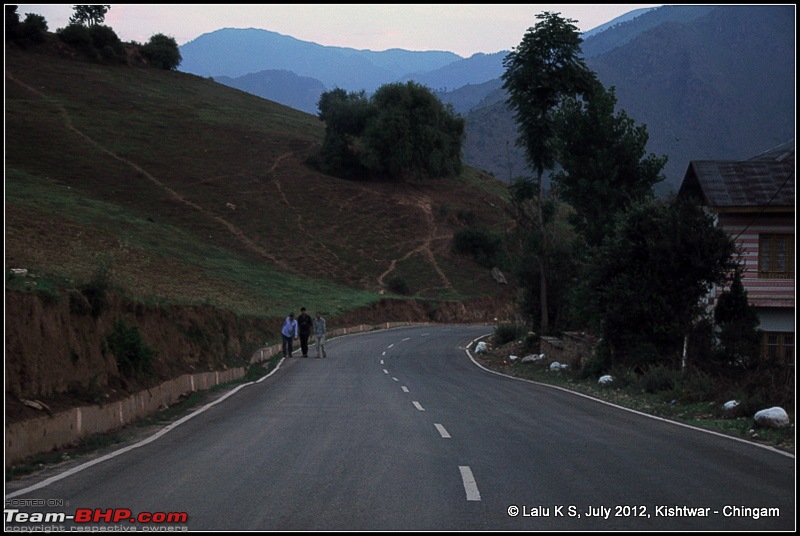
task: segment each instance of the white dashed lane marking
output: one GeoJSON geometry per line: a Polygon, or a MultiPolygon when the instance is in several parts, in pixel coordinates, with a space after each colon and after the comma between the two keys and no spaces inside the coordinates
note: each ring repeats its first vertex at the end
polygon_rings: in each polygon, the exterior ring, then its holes
{"type": "Polygon", "coordinates": [[[438,423],[434,423],[434,425],[439,432],[442,438],[451,438],[451,437],[447,431],[444,427],[444,426],[438,423]]]}
{"type": "Polygon", "coordinates": [[[475,479],[469,466],[458,466],[461,473],[462,479],[466,494],[467,501],[480,501],[481,497],[475,479]]]}

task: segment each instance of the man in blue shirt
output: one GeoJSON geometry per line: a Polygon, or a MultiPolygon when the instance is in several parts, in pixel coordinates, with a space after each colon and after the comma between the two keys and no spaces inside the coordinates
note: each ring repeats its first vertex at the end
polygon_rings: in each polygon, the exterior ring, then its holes
{"type": "Polygon", "coordinates": [[[284,358],[291,357],[293,350],[293,339],[298,337],[298,326],[293,312],[286,317],[281,331],[282,337],[282,349],[284,358]]]}

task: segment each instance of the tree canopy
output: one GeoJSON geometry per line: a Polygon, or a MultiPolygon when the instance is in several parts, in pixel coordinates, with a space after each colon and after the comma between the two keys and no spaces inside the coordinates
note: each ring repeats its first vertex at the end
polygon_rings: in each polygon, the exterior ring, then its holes
{"type": "Polygon", "coordinates": [[[539,323],[542,334],[550,331],[548,295],[548,281],[551,277],[550,266],[555,256],[553,245],[548,236],[546,215],[548,211],[545,196],[543,175],[546,170],[550,170],[556,165],[555,130],[554,114],[565,99],[590,94],[599,84],[593,72],[587,68],[581,55],[580,44],[582,40],[573,20],[562,18],[559,13],[545,12],[536,16],[539,22],[527,31],[520,44],[504,58],[503,88],[508,92],[508,104],[513,111],[519,134],[517,144],[523,147],[529,164],[534,173],[529,190],[532,202],[526,204],[528,211],[516,213],[523,218],[516,221],[525,232],[535,235],[524,241],[537,250],[528,250],[537,265],[539,281],[538,289],[526,288],[525,292],[531,297],[538,292],[537,300],[540,305],[539,323]]]}
{"type": "Polygon", "coordinates": [[[69,17],[69,22],[79,24],[90,26],[98,25],[104,23],[106,13],[111,9],[111,5],[75,5],[73,8],[73,15],[69,17]]]}
{"type": "Polygon", "coordinates": [[[513,111],[520,135],[518,144],[524,148],[528,160],[535,173],[540,176],[544,171],[553,167],[556,161],[553,144],[554,132],[553,114],[565,98],[588,94],[596,88],[598,83],[595,74],[586,66],[581,54],[582,39],[573,19],[563,19],[559,13],[545,12],[536,16],[539,22],[525,34],[520,44],[504,58],[503,88],[508,92],[508,103],[513,111]]]}
{"type": "Polygon", "coordinates": [[[150,64],[156,67],[168,70],[174,70],[180,65],[182,58],[178,45],[174,38],[160,33],[152,36],[148,42],[142,48],[142,54],[150,64]]]}
{"type": "Polygon", "coordinates": [[[323,168],[326,172],[342,176],[399,179],[444,177],[461,172],[461,150],[465,129],[464,120],[454,112],[451,106],[445,105],[427,88],[414,82],[386,84],[380,87],[370,99],[362,92],[347,92],[340,88],[323,93],[319,101],[319,116],[326,124],[326,133],[321,154],[323,168]]]}
{"type": "Polygon", "coordinates": [[[556,145],[560,170],[552,176],[560,197],[574,209],[571,221],[590,247],[597,247],[612,230],[615,216],[635,202],[652,197],[654,185],[663,180],[662,170],[668,159],[645,153],[649,137],[646,127],[635,123],[623,110],[615,112],[617,101],[613,87],[608,90],[599,85],[592,94],[584,99],[570,98],[565,100],[555,116],[556,145]]]}
{"type": "Polygon", "coordinates": [[[702,208],[682,199],[665,202],[640,201],[618,215],[614,232],[606,238],[585,266],[580,297],[585,306],[591,321],[599,330],[609,351],[610,364],[641,366],[679,355],[684,337],[699,314],[700,301],[714,285],[723,283],[737,270],[736,247],[731,239],[702,208]]]}

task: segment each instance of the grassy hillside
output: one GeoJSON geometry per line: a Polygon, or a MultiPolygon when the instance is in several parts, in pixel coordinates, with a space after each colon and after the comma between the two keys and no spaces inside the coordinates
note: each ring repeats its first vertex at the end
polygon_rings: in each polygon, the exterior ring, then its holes
{"type": "Polygon", "coordinates": [[[452,237],[466,213],[482,224],[498,230],[503,224],[504,185],[470,168],[459,178],[411,184],[351,182],[320,174],[308,163],[319,148],[325,125],[314,117],[194,75],[139,67],[99,65],[65,57],[53,42],[34,51],[6,48],[6,268],[26,268],[37,275],[41,286],[71,284],[105,273],[128,295],[145,303],[210,303],[243,315],[280,316],[302,304],[336,314],[367,306],[391,294],[387,281],[397,277],[406,283],[413,297],[434,300],[465,300],[508,293],[491,278],[490,270],[452,252],[452,237]]]}

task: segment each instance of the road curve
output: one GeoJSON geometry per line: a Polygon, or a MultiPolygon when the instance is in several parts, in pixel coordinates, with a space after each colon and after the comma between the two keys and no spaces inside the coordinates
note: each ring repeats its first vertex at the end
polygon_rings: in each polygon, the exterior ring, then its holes
{"type": "Polygon", "coordinates": [[[346,531],[357,530],[507,530],[511,531],[702,530],[793,530],[795,526],[794,456],[642,415],[554,388],[492,374],[475,365],[464,348],[477,337],[491,332],[491,327],[404,327],[329,340],[327,359],[289,358],[269,378],[243,387],[152,440],[86,463],[78,462],[6,484],[6,527],[31,527],[44,522],[123,529],[258,530],[346,531]]]}

